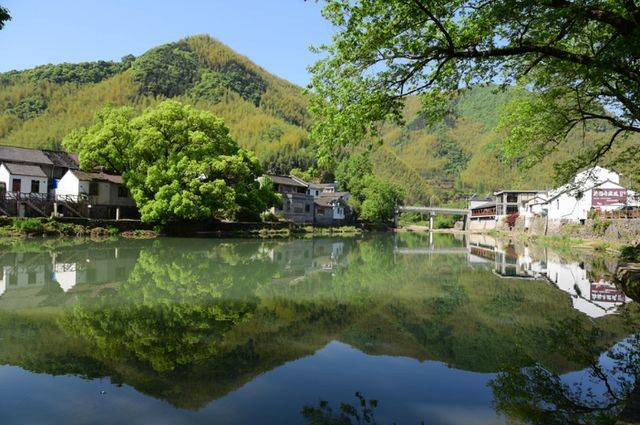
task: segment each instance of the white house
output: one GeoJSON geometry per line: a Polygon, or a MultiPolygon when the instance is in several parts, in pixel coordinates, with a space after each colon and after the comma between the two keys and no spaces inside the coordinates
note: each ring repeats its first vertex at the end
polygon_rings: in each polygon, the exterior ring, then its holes
{"type": "Polygon", "coordinates": [[[324,193],[332,193],[336,192],[337,188],[337,183],[308,183],[308,194],[317,197],[324,193]]]}
{"type": "Polygon", "coordinates": [[[91,204],[113,206],[129,206],[134,207],[135,203],[129,194],[126,188],[123,184],[122,177],[117,175],[112,175],[100,172],[87,172],[75,170],[69,170],[59,181],[55,193],[57,198],[67,198],[76,201],[81,200],[85,200],[91,204]]]}
{"type": "Polygon", "coordinates": [[[630,195],[635,194],[619,184],[620,179],[619,174],[601,167],[593,167],[576,175],[572,182],[544,194],[542,193],[525,204],[525,219],[535,216],[547,216],[549,220],[579,221],[586,220],[590,210],[607,211],[616,210],[632,203],[630,195]]]}
{"type": "Polygon", "coordinates": [[[346,192],[324,192],[314,199],[315,215],[315,223],[322,225],[334,225],[343,224],[347,219],[349,208],[348,201],[350,198],[350,193],[346,192]]]}
{"type": "Polygon", "coordinates": [[[4,183],[6,192],[21,193],[25,194],[32,193],[38,193],[46,195],[48,188],[48,179],[46,175],[40,167],[36,165],[18,164],[5,162],[0,165],[0,183],[4,183]]]}

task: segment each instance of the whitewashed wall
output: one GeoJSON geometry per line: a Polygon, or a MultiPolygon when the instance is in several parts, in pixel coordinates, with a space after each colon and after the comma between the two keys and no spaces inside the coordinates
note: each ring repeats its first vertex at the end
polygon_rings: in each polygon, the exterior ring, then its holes
{"type": "Polygon", "coordinates": [[[57,190],[56,188],[55,193],[56,196],[67,196],[73,199],[77,199],[79,192],[79,180],[72,172],[68,171],[58,182],[57,190]]]}
{"type": "Polygon", "coordinates": [[[0,181],[5,183],[7,192],[12,192],[12,184],[14,179],[21,179],[21,188],[20,193],[31,193],[31,187],[32,181],[37,181],[39,185],[39,193],[46,194],[48,190],[48,182],[47,178],[43,178],[31,176],[18,175],[14,175],[10,174],[8,170],[4,165],[0,165],[0,181]]]}

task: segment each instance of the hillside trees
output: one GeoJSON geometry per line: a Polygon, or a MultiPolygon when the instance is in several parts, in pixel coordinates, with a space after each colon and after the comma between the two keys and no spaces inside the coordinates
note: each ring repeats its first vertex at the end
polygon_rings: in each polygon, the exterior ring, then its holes
{"type": "MultiPolygon", "coordinates": [[[[524,85],[531,95],[532,105],[520,107],[509,124],[502,127],[510,133],[505,148],[512,157],[546,154],[567,140],[567,136],[582,126],[605,125],[611,129],[606,140],[583,146],[567,165],[573,169],[598,161],[629,135],[640,133],[640,112],[638,108],[640,92],[640,6],[636,2],[619,0],[590,2],[501,0],[488,2],[481,0],[392,1],[384,0],[357,1],[327,0],[322,14],[339,28],[331,45],[323,47],[328,55],[313,66],[312,87],[316,94],[310,109],[317,120],[313,131],[314,137],[323,143],[322,155],[328,158],[342,146],[368,140],[379,134],[379,121],[392,120],[401,123],[404,98],[420,94],[425,115],[431,121],[446,115],[451,96],[470,86],[494,83],[524,85]],[[536,118],[541,110],[550,111],[554,119],[544,120],[536,118]],[[534,121],[539,127],[532,131],[525,131],[534,121]]],[[[636,142],[616,153],[622,158],[636,158],[640,151],[636,142]]]]}
{"type": "Polygon", "coordinates": [[[131,72],[134,81],[140,84],[140,93],[155,96],[163,96],[168,98],[184,94],[199,78],[198,61],[185,43],[170,43],[150,50],[133,62],[131,66],[131,72]]]}
{"type": "Polygon", "coordinates": [[[125,183],[140,210],[143,221],[166,223],[173,221],[214,218],[259,219],[259,214],[275,204],[279,200],[269,184],[261,184],[256,179],[263,173],[260,164],[252,153],[239,147],[229,135],[229,130],[221,119],[208,112],[198,110],[175,101],[165,101],[136,117],[133,108],[125,107],[121,108],[107,107],[98,112],[92,126],[72,132],[64,141],[65,149],[78,152],[81,166],[90,169],[99,165],[113,173],[122,174],[125,183]]]}
{"type": "Polygon", "coordinates": [[[354,154],[340,163],[336,171],[336,178],[342,189],[350,191],[353,199],[349,200],[359,217],[365,220],[375,222],[384,222],[393,218],[396,205],[400,203],[404,195],[402,189],[397,185],[388,181],[373,176],[373,167],[367,154],[354,154]]]}

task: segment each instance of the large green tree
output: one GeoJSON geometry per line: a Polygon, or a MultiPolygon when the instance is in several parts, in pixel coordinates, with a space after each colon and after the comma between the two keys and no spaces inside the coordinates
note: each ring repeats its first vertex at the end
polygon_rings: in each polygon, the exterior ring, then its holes
{"type": "Polygon", "coordinates": [[[593,126],[608,132],[606,139],[585,148],[571,163],[574,169],[598,161],[613,148],[620,159],[632,159],[640,154],[638,143],[619,141],[640,132],[640,5],[634,0],[544,0],[535,2],[522,0],[324,0],[323,15],[338,28],[331,44],[320,48],[327,55],[313,66],[312,90],[316,94],[310,108],[316,119],[313,134],[322,144],[324,157],[329,158],[343,147],[375,136],[380,122],[389,119],[400,120],[404,97],[420,94],[427,117],[434,119],[442,116],[452,96],[473,85],[494,84],[521,84],[526,92],[502,126],[508,133],[504,151],[510,156],[540,156],[564,141],[568,134],[583,126],[593,126]]]}
{"type": "Polygon", "coordinates": [[[98,113],[92,126],[74,131],[63,142],[66,148],[79,153],[80,165],[87,170],[101,165],[109,172],[121,174],[140,210],[143,220],[165,223],[173,220],[218,218],[257,219],[261,213],[277,202],[277,197],[268,181],[262,184],[256,180],[263,173],[259,162],[251,152],[240,148],[229,135],[229,131],[221,118],[175,101],[165,101],[137,116],[132,108],[106,107],[98,113]]]}

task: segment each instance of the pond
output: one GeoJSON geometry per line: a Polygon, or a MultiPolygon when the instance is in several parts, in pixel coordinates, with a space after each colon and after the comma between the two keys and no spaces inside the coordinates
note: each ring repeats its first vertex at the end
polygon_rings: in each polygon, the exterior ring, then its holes
{"type": "Polygon", "coordinates": [[[347,424],[351,423],[406,424],[593,423],[621,416],[630,419],[640,406],[637,384],[640,373],[640,309],[611,283],[614,259],[509,243],[481,235],[385,234],[358,237],[279,240],[201,239],[170,238],[92,242],[26,241],[0,246],[0,420],[2,424],[347,424]]]}

